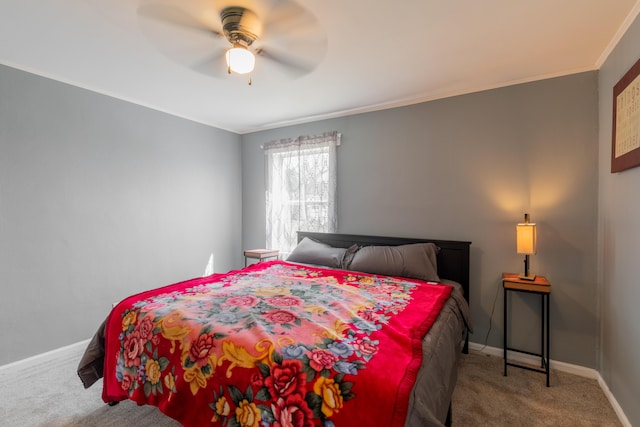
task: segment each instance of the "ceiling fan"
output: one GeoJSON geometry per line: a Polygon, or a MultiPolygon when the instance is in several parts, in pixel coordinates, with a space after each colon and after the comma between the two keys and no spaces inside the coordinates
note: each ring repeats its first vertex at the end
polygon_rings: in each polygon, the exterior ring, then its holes
{"type": "Polygon", "coordinates": [[[325,55],[327,42],[326,35],[313,15],[293,0],[268,0],[256,1],[238,0],[200,1],[166,1],[146,3],[138,8],[141,26],[156,47],[174,61],[209,76],[220,77],[225,74],[249,74],[249,85],[256,61],[260,62],[255,72],[265,78],[269,78],[269,74],[283,74],[295,78],[309,73],[315,69],[325,55]]]}

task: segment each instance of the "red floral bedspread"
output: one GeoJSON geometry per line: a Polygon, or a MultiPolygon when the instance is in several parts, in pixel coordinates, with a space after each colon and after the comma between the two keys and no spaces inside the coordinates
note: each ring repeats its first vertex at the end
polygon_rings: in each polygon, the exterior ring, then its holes
{"type": "Polygon", "coordinates": [[[301,266],[281,261],[258,263],[246,269],[183,282],[129,297],[114,308],[107,322],[103,399],[107,402],[129,398],[141,404],[155,405],[166,414],[186,425],[198,426],[261,427],[404,426],[410,394],[421,362],[421,340],[435,320],[451,289],[447,286],[389,277],[301,266]]]}

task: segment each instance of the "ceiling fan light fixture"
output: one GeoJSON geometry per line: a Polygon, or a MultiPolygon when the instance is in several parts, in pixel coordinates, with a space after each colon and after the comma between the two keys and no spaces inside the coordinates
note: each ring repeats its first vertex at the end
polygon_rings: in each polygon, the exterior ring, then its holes
{"type": "Polygon", "coordinates": [[[255,64],[255,57],[252,52],[251,52],[240,44],[235,44],[232,48],[227,51],[225,56],[227,64],[229,70],[239,74],[245,74],[253,71],[255,64]]]}

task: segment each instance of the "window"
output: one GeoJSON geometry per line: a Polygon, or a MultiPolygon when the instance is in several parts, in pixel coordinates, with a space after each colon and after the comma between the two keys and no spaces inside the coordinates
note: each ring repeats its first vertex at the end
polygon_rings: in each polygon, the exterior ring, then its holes
{"type": "Polygon", "coordinates": [[[337,232],[336,203],[336,148],[340,143],[340,134],[332,132],[317,136],[308,136],[272,142],[264,145],[266,165],[266,242],[267,248],[277,248],[284,257],[289,255],[297,243],[297,231],[337,232]]]}

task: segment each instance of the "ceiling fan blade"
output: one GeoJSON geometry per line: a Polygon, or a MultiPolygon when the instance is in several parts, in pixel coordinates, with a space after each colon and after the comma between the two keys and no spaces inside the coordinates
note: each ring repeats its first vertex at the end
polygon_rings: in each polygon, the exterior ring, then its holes
{"type": "Polygon", "coordinates": [[[156,0],[142,5],[138,9],[138,14],[141,30],[164,56],[177,64],[210,77],[222,77],[226,72],[226,66],[223,58],[224,50],[228,48],[228,43],[222,33],[218,12],[212,7],[202,8],[199,4],[186,2],[176,5],[165,3],[161,3],[156,0]],[[222,56],[222,62],[218,61],[222,56]]]}
{"type": "Polygon", "coordinates": [[[172,5],[162,4],[147,4],[139,7],[138,12],[139,16],[153,20],[158,22],[173,25],[185,29],[189,29],[202,32],[219,37],[223,36],[220,32],[213,28],[181,9],[172,5]]]}
{"type": "Polygon", "coordinates": [[[217,51],[204,57],[191,65],[191,69],[207,76],[221,78],[227,75],[227,67],[225,59],[225,49],[220,49],[217,51]]]}
{"type": "Polygon", "coordinates": [[[255,53],[259,56],[272,61],[283,67],[290,74],[297,77],[307,74],[315,68],[316,64],[303,58],[281,52],[277,52],[272,49],[258,48],[255,53]]]}
{"type": "Polygon", "coordinates": [[[264,30],[264,36],[254,43],[254,47],[258,55],[262,56],[276,63],[283,69],[288,69],[289,74],[298,77],[309,73],[315,69],[325,56],[327,48],[327,36],[316,17],[303,7],[292,0],[272,0],[272,6],[265,17],[264,30]]]}
{"type": "Polygon", "coordinates": [[[273,7],[269,10],[264,22],[265,34],[278,38],[282,37],[304,39],[318,35],[322,35],[323,33],[318,20],[315,16],[300,5],[290,0],[280,0],[274,2],[273,7]]]}

